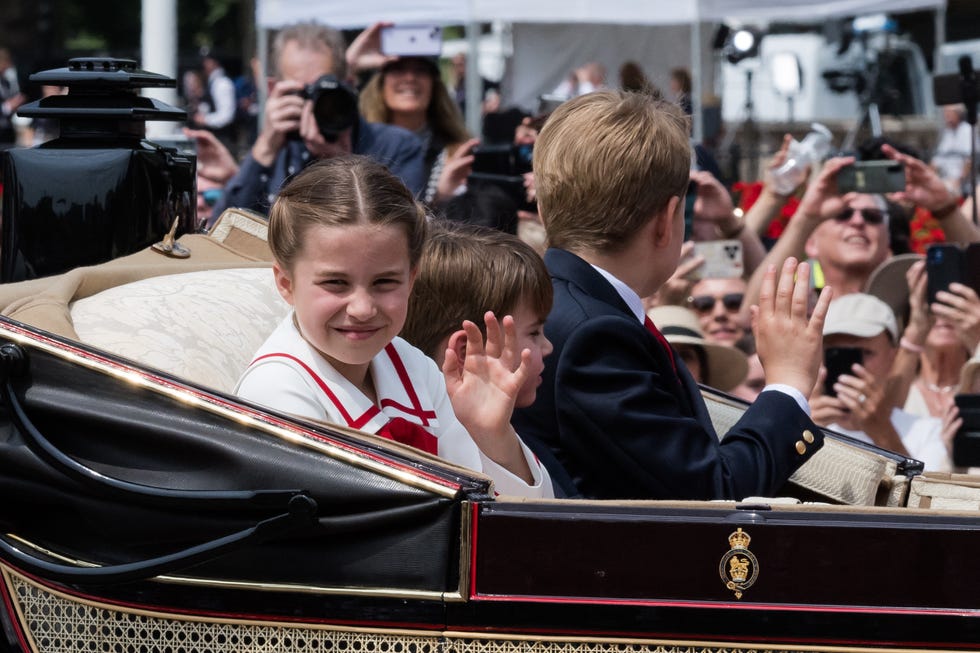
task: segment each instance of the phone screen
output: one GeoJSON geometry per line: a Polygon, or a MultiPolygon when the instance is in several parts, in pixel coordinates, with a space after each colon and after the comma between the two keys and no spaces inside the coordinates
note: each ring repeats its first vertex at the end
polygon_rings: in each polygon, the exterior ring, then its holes
{"type": "Polygon", "coordinates": [[[437,25],[394,25],[381,29],[381,47],[383,54],[399,56],[440,56],[442,48],[442,28],[437,25]]]}
{"type": "Polygon", "coordinates": [[[931,304],[936,302],[936,294],[940,291],[947,291],[951,282],[962,282],[963,252],[956,244],[934,244],[929,246],[926,255],[927,289],[927,301],[931,304]]]}
{"type": "Polygon", "coordinates": [[[694,242],[694,254],[699,255],[704,259],[704,263],[688,278],[739,278],[743,276],[745,271],[743,259],[742,243],[738,240],[726,239],[728,240],[698,241],[694,242]]]}
{"type": "Polygon", "coordinates": [[[834,386],[842,374],[853,374],[852,367],[854,363],[863,364],[863,352],[861,348],[855,347],[827,347],[824,352],[824,361],[827,373],[824,385],[824,393],[829,396],[836,396],[834,386]]]}
{"type": "Polygon", "coordinates": [[[689,184],[687,192],[685,196],[684,225],[684,241],[691,240],[693,233],[694,205],[697,198],[698,183],[692,180],[689,184]]]}
{"type": "Polygon", "coordinates": [[[838,187],[840,193],[854,192],[880,194],[899,192],[905,190],[905,172],[903,163],[887,160],[872,160],[870,161],[859,161],[840,170],[837,177],[838,187]]]}

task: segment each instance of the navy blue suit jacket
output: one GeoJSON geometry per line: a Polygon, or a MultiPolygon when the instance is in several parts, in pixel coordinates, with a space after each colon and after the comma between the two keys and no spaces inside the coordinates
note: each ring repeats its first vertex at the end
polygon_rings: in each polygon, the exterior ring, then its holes
{"type": "Polygon", "coordinates": [[[546,360],[542,383],[533,406],[515,411],[514,426],[531,448],[547,447],[571,477],[580,494],[593,498],[726,499],[773,495],[802,463],[823,445],[822,433],[790,395],[774,391],[763,392],[720,443],[696,383],[677,356],[675,375],[666,349],[635,317],[613,287],[584,260],[566,250],[550,249],[544,257],[555,289],[555,303],[544,327],[555,350],[546,360]]]}

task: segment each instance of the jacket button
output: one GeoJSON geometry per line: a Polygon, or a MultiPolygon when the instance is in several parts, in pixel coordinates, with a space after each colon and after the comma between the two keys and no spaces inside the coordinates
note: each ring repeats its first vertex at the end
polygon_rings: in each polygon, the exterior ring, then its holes
{"type": "Polygon", "coordinates": [[[812,444],[814,441],[814,436],[811,431],[807,429],[802,432],[802,437],[804,441],[808,444],[812,444]]]}
{"type": "Polygon", "coordinates": [[[795,447],[797,452],[801,455],[805,454],[807,450],[806,444],[801,440],[797,441],[795,447]]]}

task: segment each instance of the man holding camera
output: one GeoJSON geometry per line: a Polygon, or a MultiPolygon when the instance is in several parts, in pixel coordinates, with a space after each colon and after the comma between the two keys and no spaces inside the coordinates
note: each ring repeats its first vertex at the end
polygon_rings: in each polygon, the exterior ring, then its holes
{"type": "Polygon", "coordinates": [[[334,29],[313,23],[301,23],[284,28],[278,33],[273,48],[278,80],[272,88],[266,103],[262,129],[239,171],[226,185],[224,195],[212,212],[215,219],[228,206],[249,208],[263,213],[267,211],[285,180],[316,160],[354,153],[369,156],[384,164],[416,194],[423,185],[422,147],[419,139],[406,130],[389,125],[365,122],[357,112],[356,92],[346,84],[346,64],[343,36],[334,29]]]}

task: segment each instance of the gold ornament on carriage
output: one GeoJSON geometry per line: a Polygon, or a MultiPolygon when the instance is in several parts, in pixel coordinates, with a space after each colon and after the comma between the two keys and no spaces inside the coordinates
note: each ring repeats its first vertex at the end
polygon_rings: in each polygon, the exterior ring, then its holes
{"type": "Polygon", "coordinates": [[[722,558],[719,565],[719,574],[726,587],[734,592],[736,599],[741,599],[744,591],[753,585],[759,575],[759,563],[754,554],[748,549],[751,537],[739,527],[728,539],[731,548],[722,558]]]}

